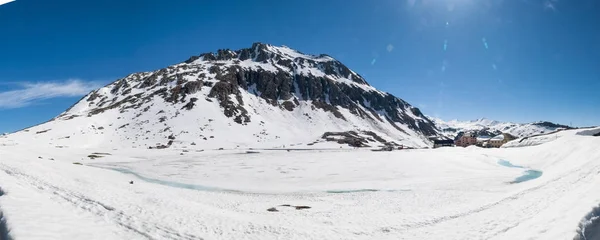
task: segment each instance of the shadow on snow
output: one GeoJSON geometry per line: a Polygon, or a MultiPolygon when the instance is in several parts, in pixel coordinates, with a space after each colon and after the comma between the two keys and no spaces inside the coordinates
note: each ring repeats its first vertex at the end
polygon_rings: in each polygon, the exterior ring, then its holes
{"type": "MultiPolygon", "coordinates": [[[[6,219],[3,214],[3,213],[0,208],[0,240],[10,240],[14,239],[10,236],[10,231],[7,225],[7,223],[6,219]]],[[[5,194],[5,193],[1,187],[0,189],[0,197],[4,196],[5,194]]]]}
{"type": "Polygon", "coordinates": [[[592,211],[585,216],[583,220],[579,223],[579,227],[577,231],[577,235],[575,236],[574,240],[600,240],[600,205],[595,207],[592,211]]]}

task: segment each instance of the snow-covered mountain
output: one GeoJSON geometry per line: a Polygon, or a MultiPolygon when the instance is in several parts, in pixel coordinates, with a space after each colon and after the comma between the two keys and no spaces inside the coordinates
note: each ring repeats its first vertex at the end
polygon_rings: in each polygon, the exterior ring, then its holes
{"type": "Polygon", "coordinates": [[[89,94],[65,112],[49,122],[12,134],[11,139],[43,140],[58,147],[78,146],[91,147],[114,145],[147,148],[178,146],[205,148],[261,147],[326,145],[325,141],[360,146],[376,146],[384,144],[399,144],[415,147],[425,147],[431,145],[426,137],[439,135],[439,131],[432,122],[421,113],[419,109],[392,95],[378,90],[368,84],[365,79],[338,61],[327,55],[311,56],[284,46],[279,47],[255,42],[252,47],[235,51],[223,50],[192,57],[186,61],[156,71],[131,74],[89,94]]]}
{"type": "Polygon", "coordinates": [[[476,120],[466,121],[453,120],[449,121],[445,121],[438,118],[428,117],[430,119],[434,122],[437,128],[441,130],[443,134],[449,137],[453,137],[461,132],[474,131],[482,135],[496,135],[502,133],[507,133],[517,137],[524,137],[556,131],[558,129],[570,129],[571,127],[544,121],[523,124],[519,123],[503,122],[482,118],[476,120]]]}

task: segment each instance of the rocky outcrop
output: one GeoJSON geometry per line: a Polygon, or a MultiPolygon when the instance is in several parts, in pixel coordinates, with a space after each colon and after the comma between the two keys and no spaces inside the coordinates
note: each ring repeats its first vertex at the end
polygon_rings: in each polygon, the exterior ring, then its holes
{"type": "Polygon", "coordinates": [[[553,122],[544,121],[540,121],[542,122],[536,122],[531,124],[534,125],[550,128],[560,128],[569,129],[573,129],[572,127],[564,125],[552,123],[553,122]]]}
{"type": "Polygon", "coordinates": [[[212,97],[217,99],[220,103],[220,106],[223,108],[225,116],[233,118],[235,122],[240,124],[250,122],[250,118],[247,114],[247,110],[243,106],[243,101],[239,93],[239,89],[235,84],[228,82],[224,82],[219,82],[212,88],[208,97],[212,97]],[[230,96],[234,94],[237,103],[233,102],[230,96]]]}
{"type": "Polygon", "coordinates": [[[340,144],[344,144],[353,147],[369,147],[377,145],[378,146],[390,146],[388,147],[397,146],[401,146],[393,141],[388,141],[383,138],[375,133],[370,131],[359,131],[361,132],[353,131],[347,131],[345,132],[326,132],[322,135],[322,139],[332,142],[336,142],[340,144]]]}

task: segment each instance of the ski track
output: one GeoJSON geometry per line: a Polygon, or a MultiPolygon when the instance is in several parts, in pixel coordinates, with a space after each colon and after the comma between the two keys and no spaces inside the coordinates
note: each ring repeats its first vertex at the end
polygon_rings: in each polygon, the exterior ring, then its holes
{"type": "MultiPolygon", "coordinates": [[[[542,203],[552,203],[553,201],[562,197],[562,195],[556,193],[568,191],[569,187],[581,181],[592,181],[594,176],[600,174],[600,165],[590,169],[576,169],[554,178],[539,185],[526,189],[495,202],[465,212],[436,218],[426,221],[408,224],[404,224],[394,230],[401,232],[409,232],[445,223],[450,224],[453,220],[462,221],[470,217],[475,217],[476,221],[484,221],[487,223],[482,226],[489,226],[490,229],[482,229],[486,236],[482,239],[491,239],[500,235],[519,225],[521,223],[533,217],[538,213],[545,209],[547,204],[539,204],[542,203]],[[509,226],[498,224],[498,219],[488,217],[492,215],[474,216],[480,213],[496,208],[505,207],[508,209],[520,209],[512,216],[519,219],[509,226]],[[527,206],[523,206],[520,201],[519,208],[510,207],[516,200],[531,196],[538,198],[537,201],[527,201],[527,206]],[[546,194],[530,194],[538,191],[550,191],[546,194]],[[542,198],[546,201],[541,202],[542,198]],[[582,172],[584,174],[576,174],[582,172]],[[500,227],[501,229],[494,229],[500,227]]],[[[393,229],[396,227],[386,227],[393,229]]]]}
{"type": "MultiPolygon", "coordinates": [[[[464,221],[468,218],[473,217],[481,221],[482,217],[487,223],[483,226],[488,226],[484,239],[490,239],[498,236],[517,226],[522,222],[534,216],[545,208],[546,204],[539,204],[545,201],[529,201],[527,206],[520,206],[515,216],[519,221],[510,221],[516,224],[505,225],[499,224],[497,219],[489,219],[489,215],[478,217],[474,215],[496,208],[504,207],[512,209],[511,204],[522,198],[531,196],[548,199],[550,203],[562,195],[553,193],[563,192],[569,187],[581,181],[592,180],[593,175],[600,174],[600,165],[593,168],[573,170],[533,187],[528,188],[489,204],[464,212],[440,217],[425,221],[401,225],[397,227],[389,226],[385,228],[401,233],[407,233],[422,230],[440,224],[453,224],[452,221],[464,221]],[[538,191],[550,191],[550,194],[530,194],[538,191]]],[[[186,234],[182,234],[165,227],[150,223],[141,222],[137,225],[131,224],[140,221],[112,207],[81,195],[57,187],[15,170],[1,163],[0,169],[9,175],[25,182],[37,189],[53,194],[77,207],[100,216],[107,216],[119,226],[124,228],[148,239],[202,239],[199,237],[186,234]],[[151,232],[159,237],[154,237],[151,232]]]]}
{"type": "Polygon", "coordinates": [[[11,177],[14,177],[36,189],[54,195],[78,208],[94,214],[100,217],[107,217],[117,225],[150,240],[159,239],[180,239],[195,240],[204,238],[188,234],[182,234],[169,228],[152,223],[144,222],[112,207],[79,194],[60,188],[29,175],[20,172],[3,164],[0,163],[0,169],[11,177]]]}
{"type": "MultiPolygon", "coordinates": [[[[404,224],[397,227],[389,226],[384,228],[396,231],[398,233],[404,233],[416,231],[444,223],[451,224],[453,220],[462,221],[473,216],[481,221],[482,217],[487,223],[483,226],[488,226],[484,239],[491,239],[500,235],[519,225],[519,223],[531,218],[544,209],[546,205],[540,203],[545,201],[528,201],[528,206],[522,206],[522,202],[516,215],[519,220],[509,225],[498,224],[498,220],[484,216],[479,217],[474,215],[490,210],[503,207],[512,209],[511,204],[522,198],[532,196],[536,198],[543,198],[548,199],[550,203],[562,195],[553,193],[563,192],[580,181],[590,181],[595,174],[600,174],[600,165],[593,168],[585,169],[576,169],[563,174],[533,187],[528,188],[489,204],[464,212],[452,215],[443,216],[429,220],[410,224],[404,224]],[[538,191],[549,191],[549,194],[530,194],[538,191]]],[[[9,175],[25,181],[37,189],[49,192],[78,207],[100,216],[109,216],[118,225],[142,236],[148,239],[202,239],[196,236],[184,234],[180,234],[170,229],[153,224],[147,223],[142,223],[137,226],[129,224],[137,220],[112,207],[102,203],[46,183],[28,175],[16,171],[0,163],[0,168],[9,175]],[[155,238],[147,232],[154,231],[159,237],[155,238]]]]}

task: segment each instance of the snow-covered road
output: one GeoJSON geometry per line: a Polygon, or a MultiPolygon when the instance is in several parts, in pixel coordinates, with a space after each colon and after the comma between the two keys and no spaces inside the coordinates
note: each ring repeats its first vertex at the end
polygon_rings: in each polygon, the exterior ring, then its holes
{"type": "Polygon", "coordinates": [[[508,149],[453,148],[429,150],[409,150],[394,152],[375,152],[358,150],[289,152],[283,151],[260,151],[254,154],[231,150],[198,152],[177,150],[80,149],[74,148],[53,149],[15,144],[0,147],[0,185],[7,193],[0,197],[0,208],[7,217],[11,235],[17,239],[424,239],[574,239],[581,221],[600,201],[600,138],[563,133],[561,137],[537,146],[508,149]],[[540,175],[521,182],[515,182],[528,170],[540,171],[540,175]],[[93,160],[86,157],[94,152],[106,152],[111,154],[93,160]],[[292,206],[307,206],[311,208],[297,209],[292,206]],[[508,161],[512,167],[501,161],[508,161]]]}

